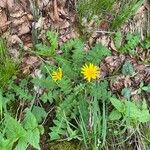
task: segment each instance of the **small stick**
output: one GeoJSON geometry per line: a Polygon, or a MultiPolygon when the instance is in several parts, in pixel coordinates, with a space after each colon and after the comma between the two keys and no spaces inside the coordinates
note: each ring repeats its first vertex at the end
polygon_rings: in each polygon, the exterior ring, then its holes
{"type": "Polygon", "coordinates": [[[96,33],[103,33],[114,34],[116,32],[107,31],[97,30],[96,33]]]}

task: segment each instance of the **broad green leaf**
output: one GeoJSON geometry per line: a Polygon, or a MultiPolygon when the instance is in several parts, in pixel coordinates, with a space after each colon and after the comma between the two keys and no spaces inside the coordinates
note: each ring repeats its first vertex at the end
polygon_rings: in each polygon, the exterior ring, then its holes
{"type": "Polygon", "coordinates": [[[124,112],[125,110],[125,108],[123,102],[120,102],[122,101],[115,98],[110,98],[110,100],[113,106],[120,112],[124,112]]]}
{"type": "Polygon", "coordinates": [[[39,150],[40,150],[40,144],[39,146],[40,138],[40,133],[38,128],[33,129],[35,130],[28,130],[27,133],[27,138],[30,145],[31,145],[35,148],[39,150]]]}
{"type": "Polygon", "coordinates": [[[20,138],[17,145],[16,144],[15,150],[26,150],[28,145],[27,138],[28,137],[22,137],[24,138],[20,138]]]}
{"type": "Polygon", "coordinates": [[[7,114],[6,116],[5,114],[6,128],[6,134],[8,139],[12,139],[17,141],[18,139],[25,136],[26,135],[26,131],[24,130],[22,126],[18,121],[7,114]]]}
{"type": "Polygon", "coordinates": [[[129,101],[125,101],[126,109],[125,115],[126,114],[129,118],[136,120],[138,120],[138,118],[141,114],[141,112],[137,105],[133,102],[129,101]]]}
{"type": "Polygon", "coordinates": [[[150,93],[150,84],[149,84],[146,86],[142,87],[142,90],[146,92],[150,93]]]}
{"type": "Polygon", "coordinates": [[[141,111],[141,112],[139,116],[139,121],[143,123],[150,121],[150,114],[148,110],[145,110],[141,111]]]}
{"type": "Polygon", "coordinates": [[[35,117],[39,123],[43,121],[41,120],[47,116],[47,114],[43,107],[35,106],[34,105],[32,112],[35,117]]]}
{"type": "Polygon", "coordinates": [[[145,98],[142,102],[142,110],[147,110],[147,104],[145,98]]]}
{"type": "Polygon", "coordinates": [[[0,137],[0,150],[12,150],[13,145],[13,141],[12,143],[9,139],[5,139],[2,137],[0,137]]]}
{"type": "Polygon", "coordinates": [[[121,92],[121,93],[125,98],[129,100],[131,96],[131,89],[129,88],[124,88],[121,92]]]}
{"type": "Polygon", "coordinates": [[[23,120],[23,125],[26,130],[31,130],[37,128],[38,124],[36,119],[32,112],[28,109],[27,110],[24,121],[23,120]]]}
{"type": "Polygon", "coordinates": [[[109,118],[111,121],[119,120],[122,116],[120,112],[116,110],[114,110],[110,113],[109,118]]]}

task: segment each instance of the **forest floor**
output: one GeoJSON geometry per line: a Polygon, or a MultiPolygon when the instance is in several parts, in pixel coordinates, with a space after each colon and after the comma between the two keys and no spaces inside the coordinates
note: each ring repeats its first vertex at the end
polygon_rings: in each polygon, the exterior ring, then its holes
{"type": "MultiPolygon", "coordinates": [[[[85,50],[90,49],[93,45],[97,43],[101,43],[105,46],[111,51],[112,55],[107,57],[103,59],[100,65],[101,70],[100,79],[104,79],[109,78],[109,89],[115,94],[119,97],[122,97],[121,93],[122,89],[130,87],[131,93],[130,97],[135,100],[143,98],[143,94],[140,95],[138,90],[141,83],[147,86],[150,82],[150,47],[147,49],[137,46],[135,49],[136,55],[120,53],[116,47],[112,35],[116,32],[111,30],[110,29],[109,20],[103,20],[97,27],[93,21],[85,23],[86,25],[85,30],[82,30],[78,23],[74,0],[64,0],[60,1],[56,0],[51,1],[47,0],[36,1],[26,0],[0,0],[0,32],[1,36],[7,40],[8,50],[12,60],[17,60],[21,56],[22,58],[20,63],[18,72],[17,77],[19,81],[22,77],[31,76],[39,76],[40,64],[41,66],[42,62],[51,63],[49,59],[33,53],[31,51],[37,43],[46,41],[46,35],[47,31],[56,31],[58,35],[58,45],[57,54],[61,53],[59,48],[65,43],[71,39],[82,37],[86,41],[84,46],[85,50]],[[129,62],[134,69],[136,75],[130,76],[117,72],[123,66],[125,62],[129,62]],[[110,78],[115,75],[115,80],[110,78]]],[[[123,38],[130,32],[132,33],[136,31],[140,34],[140,37],[143,41],[146,35],[150,34],[150,26],[146,15],[150,10],[150,6],[149,1],[145,1],[145,2],[132,17],[132,18],[124,23],[119,29],[122,33],[123,38]]],[[[62,150],[64,149],[60,147],[54,148],[59,142],[49,143],[48,137],[49,127],[53,125],[52,121],[55,115],[55,105],[53,104],[48,106],[47,104],[42,104],[45,110],[49,113],[43,122],[45,130],[45,134],[43,134],[41,138],[40,145],[42,150],[55,149],[62,150]]],[[[70,145],[71,142],[66,142],[68,147],[71,147],[65,150],[71,150],[76,149],[76,141],[70,145]]],[[[146,92],[144,96],[148,104],[150,104],[150,94],[146,92]]],[[[29,104],[23,104],[23,110],[29,104]]]]}

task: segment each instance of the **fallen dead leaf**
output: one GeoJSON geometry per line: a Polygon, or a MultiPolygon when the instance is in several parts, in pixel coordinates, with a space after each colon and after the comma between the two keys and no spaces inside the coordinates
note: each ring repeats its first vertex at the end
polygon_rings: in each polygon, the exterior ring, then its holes
{"type": "Polygon", "coordinates": [[[19,29],[19,31],[18,35],[20,36],[26,34],[30,32],[30,25],[27,23],[23,23],[19,29]]]}
{"type": "Polygon", "coordinates": [[[111,80],[110,83],[111,90],[114,91],[120,92],[123,88],[124,86],[124,82],[125,76],[123,75],[119,75],[121,76],[117,76],[116,78],[111,80]]]}
{"type": "Polygon", "coordinates": [[[23,58],[21,67],[22,71],[23,74],[27,74],[32,73],[33,70],[34,72],[34,68],[39,65],[40,62],[38,58],[34,56],[27,56],[29,55],[26,56],[23,58]]]}
{"type": "Polygon", "coordinates": [[[115,69],[119,69],[119,65],[120,67],[125,59],[125,56],[123,55],[119,55],[121,56],[109,56],[105,58],[105,65],[106,65],[109,72],[113,72],[115,69]]]}
{"type": "Polygon", "coordinates": [[[16,18],[15,17],[12,21],[13,28],[14,27],[18,26],[22,24],[26,21],[25,16],[21,18],[20,19],[16,18]]]}
{"type": "Polygon", "coordinates": [[[6,3],[7,5],[6,0],[0,0],[0,7],[5,8],[6,8],[6,3]]]}
{"type": "Polygon", "coordinates": [[[110,42],[110,38],[108,36],[104,35],[100,36],[96,41],[98,43],[102,43],[102,45],[107,46],[108,46],[109,42],[110,42]]]}
{"type": "Polygon", "coordinates": [[[150,0],[145,0],[144,6],[145,6],[147,10],[150,10],[150,0]]]}
{"type": "Polygon", "coordinates": [[[19,35],[13,35],[8,39],[9,43],[13,44],[17,44],[22,43],[21,39],[17,36],[19,35]]]}
{"type": "Polygon", "coordinates": [[[35,29],[42,29],[44,22],[44,17],[40,17],[37,23],[35,23],[35,29]]]}
{"type": "Polygon", "coordinates": [[[64,29],[69,27],[70,25],[70,23],[68,21],[64,20],[60,23],[60,29],[64,29]]]}
{"type": "Polygon", "coordinates": [[[7,6],[9,11],[11,12],[11,11],[15,5],[15,1],[13,0],[7,0],[7,6]]]}
{"type": "Polygon", "coordinates": [[[2,31],[2,32],[6,30],[7,28],[7,18],[5,10],[1,9],[0,10],[0,31],[2,31]]]}

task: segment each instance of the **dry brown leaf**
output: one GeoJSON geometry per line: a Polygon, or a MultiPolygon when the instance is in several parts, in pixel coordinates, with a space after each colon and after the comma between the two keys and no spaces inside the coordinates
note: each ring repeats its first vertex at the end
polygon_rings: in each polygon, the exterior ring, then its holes
{"type": "Polygon", "coordinates": [[[12,21],[13,28],[14,27],[19,26],[20,25],[26,21],[24,17],[23,17],[19,19],[18,18],[14,18],[12,21]]]}
{"type": "Polygon", "coordinates": [[[23,23],[21,27],[20,26],[18,35],[20,36],[30,32],[30,25],[27,23],[23,23]]]}
{"type": "Polygon", "coordinates": [[[39,63],[39,59],[37,57],[33,56],[24,56],[21,67],[22,68],[22,72],[23,74],[27,74],[31,73],[31,72],[35,66],[37,66],[39,63]]]}
{"type": "Polygon", "coordinates": [[[15,48],[9,48],[9,52],[13,58],[13,59],[17,61],[20,54],[20,52],[15,48]]]}
{"type": "Polygon", "coordinates": [[[26,60],[25,58],[25,63],[28,65],[32,65],[37,62],[38,62],[38,58],[34,56],[30,56],[29,58],[28,56],[26,60]]]}
{"type": "Polygon", "coordinates": [[[38,22],[35,23],[35,29],[42,29],[44,22],[44,17],[40,17],[38,21],[38,22]]]}
{"type": "Polygon", "coordinates": [[[10,16],[14,18],[19,18],[25,15],[27,15],[27,13],[25,12],[22,11],[24,10],[19,10],[17,11],[16,11],[12,13],[10,13],[10,16]]]}
{"type": "Polygon", "coordinates": [[[0,0],[0,7],[5,8],[6,8],[6,3],[7,5],[6,0],[0,0]]]}
{"type": "Polygon", "coordinates": [[[7,23],[6,25],[7,21],[7,18],[6,14],[4,10],[0,9],[0,31],[5,31],[7,28],[7,23]]]}
{"type": "Polygon", "coordinates": [[[61,22],[60,25],[60,29],[64,29],[69,27],[70,25],[71,24],[67,21],[65,20],[61,22]]]}
{"type": "Polygon", "coordinates": [[[119,65],[120,67],[121,65],[125,59],[125,56],[123,55],[119,55],[121,56],[109,56],[105,58],[105,64],[107,67],[109,72],[113,72],[115,69],[119,69],[119,65]]]}
{"type": "Polygon", "coordinates": [[[15,3],[14,0],[7,0],[7,5],[9,12],[10,10],[10,13],[13,8],[14,5],[15,7],[15,3]]]}
{"type": "Polygon", "coordinates": [[[147,10],[150,10],[150,0],[145,0],[145,4],[144,4],[147,10]]]}
{"type": "Polygon", "coordinates": [[[117,76],[114,80],[113,78],[110,82],[110,86],[112,90],[112,91],[116,91],[119,92],[123,89],[124,85],[124,81],[125,77],[124,75],[119,75],[121,76],[117,76]]]}
{"type": "Polygon", "coordinates": [[[115,46],[114,42],[111,38],[110,44],[110,48],[115,51],[117,51],[116,47],[115,46]]]}
{"type": "Polygon", "coordinates": [[[101,37],[97,39],[98,44],[99,42],[102,43],[102,45],[107,46],[108,46],[109,42],[110,42],[110,38],[108,36],[105,35],[101,36],[101,37]]]}
{"type": "Polygon", "coordinates": [[[19,35],[13,35],[9,38],[8,42],[9,40],[9,43],[13,44],[17,44],[22,43],[21,39],[17,36],[19,35]]]}

